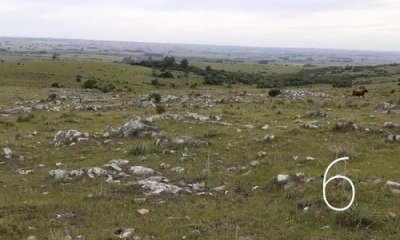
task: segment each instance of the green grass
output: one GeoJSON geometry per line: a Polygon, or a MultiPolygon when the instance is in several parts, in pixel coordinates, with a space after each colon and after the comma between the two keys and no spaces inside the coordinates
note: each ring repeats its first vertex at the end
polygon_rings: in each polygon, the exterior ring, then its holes
{"type": "Polygon", "coordinates": [[[282,65],[262,64],[240,63],[224,63],[202,62],[196,62],[192,64],[192,65],[203,68],[205,68],[209,66],[214,69],[230,71],[239,71],[251,73],[278,73],[276,74],[285,73],[292,73],[299,72],[302,68],[303,67],[292,65],[282,65]]]}
{"type": "MultiPolygon", "coordinates": [[[[84,236],[88,239],[112,239],[113,232],[120,228],[134,228],[139,236],[160,239],[221,239],[399,239],[398,217],[400,213],[399,200],[385,185],[386,180],[400,181],[398,170],[399,144],[384,141],[385,133],[392,130],[382,129],[385,121],[400,122],[399,114],[382,112],[375,107],[384,100],[398,103],[400,96],[399,86],[389,79],[368,85],[367,99],[351,98],[351,88],[335,89],[328,85],[306,86],[298,89],[327,93],[329,98],[309,97],[297,101],[268,97],[268,89],[257,89],[252,86],[205,86],[198,77],[189,76],[188,82],[199,84],[194,90],[183,79],[159,80],[176,83],[177,88],[150,86],[152,70],[141,67],[92,61],[59,61],[29,60],[20,65],[14,60],[0,66],[0,108],[6,109],[26,100],[44,100],[55,90],[48,87],[55,81],[66,87],[57,90],[57,96],[83,94],[95,99],[110,98],[109,102],[96,101],[92,104],[119,104],[142,98],[146,94],[156,93],[183,97],[190,93],[205,94],[224,101],[211,107],[182,106],[176,101],[165,103],[167,113],[186,114],[193,112],[208,115],[221,115],[223,120],[234,125],[225,126],[214,123],[190,121],[159,120],[154,123],[168,136],[188,136],[209,141],[210,145],[189,149],[188,157],[182,158],[184,150],[179,148],[176,154],[162,154],[151,139],[115,139],[108,145],[100,140],[80,143],[74,146],[55,147],[51,140],[58,130],[75,129],[92,134],[101,132],[108,127],[118,127],[134,117],[146,117],[156,114],[155,108],[139,108],[127,105],[121,109],[96,112],[74,112],[69,98],[61,112],[34,111],[34,117],[26,121],[17,115],[0,117],[0,149],[10,146],[15,156],[11,160],[0,157],[5,163],[0,166],[0,239],[23,239],[34,234],[40,239],[60,239],[64,236],[84,236]],[[109,184],[102,179],[86,179],[62,183],[51,180],[47,172],[59,168],[69,170],[103,165],[112,159],[129,159],[133,164],[154,168],[174,182],[182,181],[189,182],[204,180],[208,189],[226,184],[227,194],[212,191],[214,196],[199,196],[195,194],[147,196],[137,187],[109,184]],[[329,175],[344,174],[352,179],[356,187],[356,199],[352,209],[340,214],[329,210],[322,200],[322,176],[329,163],[335,159],[337,148],[352,154],[350,162],[333,168],[329,175]],[[134,89],[104,93],[94,90],[82,93],[81,86],[74,78],[78,74],[84,79],[92,77],[111,82],[122,88],[126,85],[134,89]],[[274,185],[277,174],[293,174],[300,173],[316,178],[313,182],[296,186],[286,191],[274,185]],[[334,131],[334,126],[342,117],[371,130],[334,131]],[[303,121],[319,120],[319,129],[305,129],[295,122],[296,115],[301,115],[303,121]],[[306,118],[306,111],[324,108],[329,113],[328,117],[306,118]],[[182,174],[160,169],[160,163],[186,168],[182,174]],[[19,175],[16,171],[21,168],[35,170],[31,175],[19,175]],[[267,134],[274,134],[277,140],[269,142],[260,141],[267,134]],[[376,178],[381,179],[381,183],[365,185],[361,182],[376,178]],[[142,208],[150,209],[150,213],[142,216],[135,211],[142,208]],[[146,203],[136,203],[134,198],[148,197],[146,203]],[[56,215],[73,213],[72,217],[57,219],[56,215]],[[245,167],[245,170],[227,171],[227,167],[245,167]],[[311,205],[310,211],[305,214],[300,210],[307,205],[311,205]],[[265,124],[271,125],[267,132],[258,129],[265,124]],[[252,160],[258,160],[260,165],[253,167],[249,165],[252,160]],[[190,234],[196,229],[200,231],[200,237],[190,234]],[[258,157],[258,151],[266,151],[266,156],[258,157]],[[389,212],[395,213],[397,218],[386,217],[389,212]],[[309,156],[316,159],[311,161],[304,160],[309,156]],[[253,186],[260,186],[256,191],[252,191],[253,186]],[[255,128],[245,128],[249,123],[255,128]],[[211,132],[219,132],[210,138],[211,132]],[[233,101],[238,96],[242,101],[233,101]],[[25,160],[18,159],[21,154],[25,160]]],[[[340,207],[346,205],[350,194],[348,187],[331,183],[328,188],[329,199],[340,207]]],[[[285,68],[274,70],[269,65],[261,69],[240,64],[241,71],[293,71],[285,68]]]]}

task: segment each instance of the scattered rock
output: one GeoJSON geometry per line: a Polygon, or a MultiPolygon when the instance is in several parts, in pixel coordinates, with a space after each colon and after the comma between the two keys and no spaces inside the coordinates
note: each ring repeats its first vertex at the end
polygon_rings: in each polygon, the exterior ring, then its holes
{"type": "Polygon", "coordinates": [[[169,170],[176,172],[180,174],[184,172],[186,170],[184,168],[180,167],[174,167],[169,170]]]}
{"type": "MultiPolygon", "coordinates": [[[[56,147],[57,146],[61,146],[61,145],[69,143],[78,142],[78,139],[83,138],[87,138],[88,134],[84,134],[76,130],[70,130],[66,131],[60,131],[54,136],[53,141],[56,147]]],[[[82,139],[81,140],[82,142],[82,139]]]]}
{"type": "Polygon", "coordinates": [[[397,214],[392,212],[388,212],[386,216],[388,218],[396,218],[397,216],[397,214]]]}
{"type": "Polygon", "coordinates": [[[8,114],[28,114],[32,113],[32,108],[30,107],[19,106],[21,107],[17,107],[7,110],[6,110],[1,113],[8,114]]]}
{"type": "Polygon", "coordinates": [[[157,177],[152,177],[135,182],[135,184],[139,185],[140,186],[151,195],[157,195],[163,193],[177,194],[179,192],[183,189],[175,185],[169,183],[168,179],[162,177],[156,176],[157,177]]]}
{"type": "Polygon", "coordinates": [[[52,170],[49,172],[50,176],[54,178],[56,180],[61,181],[59,180],[64,180],[66,179],[68,175],[66,171],[59,169],[55,169],[57,170],[52,170]]]}
{"type": "Polygon", "coordinates": [[[399,183],[392,181],[388,180],[386,183],[386,185],[393,187],[400,187],[400,183],[399,183]]]}
{"type": "Polygon", "coordinates": [[[400,195],[400,189],[394,188],[395,189],[391,189],[391,192],[396,195],[400,195]]]}
{"type": "Polygon", "coordinates": [[[275,136],[273,135],[268,135],[268,134],[264,136],[264,140],[266,141],[270,141],[268,142],[273,141],[275,140],[275,136]]]}
{"type": "Polygon", "coordinates": [[[289,175],[279,174],[277,177],[277,181],[280,183],[286,182],[289,181],[290,177],[289,175]]]}
{"type": "Polygon", "coordinates": [[[256,154],[258,154],[258,157],[263,157],[267,155],[267,153],[263,151],[260,151],[256,154]]]}
{"type": "Polygon", "coordinates": [[[387,136],[387,141],[392,142],[400,142],[400,135],[390,134],[387,136]]]}
{"type": "Polygon", "coordinates": [[[302,125],[304,127],[302,128],[311,129],[315,129],[319,128],[319,126],[315,124],[317,123],[314,121],[312,122],[307,122],[302,125]]]}
{"type": "Polygon", "coordinates": [[[137,136],[141,137],[148,136],[155,132],[158,129],[154,126],[151,126],[144,123],[138,120],[132,120],[124,124],[124,126],[119,129],[119,133],[124,137],[137,136]]]}
{"type": "Polygon", "coordinates": [[[137,210],[138,213],[142,215],[145,215],[149,213],[149,210],[147,209],[141,209],[137,210]]]}
{"type": "Polygon", "coordinates": [[[400,124],[398,123],[389,122],[385,122],[383,126],[385,128],[400,128],[400,124]]]}
{"type": "Polygon", "coordinates": [[[13,154],[12,150],[9,148],[3,148],[3,153],[5,157],[5,158],[10,159],[12,158],[12,154],[13,154]]]}
{"type": "Polygon", "coordinates": [[[259,161],[255,160],[254,160],[250,162],[250,165],[254,167],[259,165],[261,163],[259,161]]]}
{"type": "Polygon", "coordinates": [[[132,174],[141,175],[151,175],[155,173],[155,171],[153,169],[144,167],[142,166],[134,166],[130,168],[130,172],[134,173],[132,174]]]}
{"type": "Polygon", "coordinates": [[[107,171],[99,167],[92,167],[94,168],[89,168],[87,171],[87,173],[88,177],[92,179],[96,177],[103,176],[105,176],[107,173],[107,171]]]}
{"type": "Polygon", "coordinates": [[[134,201],[136,203],[141,204],[146,202],[147,200],[147,198],[135,198],[134,201]]]}
{"type": "Polygon", "coordinates": [[[305,115],[308,117],[314,118],[316,117],[320,117],[324,118],[329,116],[328,113],[320,109],[316,109],[318,110],[308,111],[307,111],[305,115]]]}
{"type": "Polygon", "coordinates": [[[35,171],[31,170],[19,169],[17,171],[18,174],[23,175],[27,175],[32,173],[35,171]]]}
{"type": "Polygon", "coordinates": [[[265,131],[269,129],[270,126],[267,124],[263,126],[260,128],[260,129],[265,131]]]}
{"type": "Polygon", "coordinates": [[[227,186],[223,185],[222,186],[214,187],[213,190],[217,192],[219,192],[225,190],[225,187],[227,186]]]}
{"type": "Polygon", "coordinates": [[[383,102],[377,105],[377,109],[386,110],[388,110],[393,109],[397,107],[395,104],[392,104],[387,102],[383,102]]]}
{"type": "Polygon", "coordinates": [[[200,230],[196,229],[194,230],[192,230],[190,234],[192,236],[200,236],[201,234],[200,230]]]}
{"type": "Polygon", "coordinates": [[[135,239],[134,232],[135,234],[135,230],[132,228],[128,228],[130,229],[119,229],[114,232],[114,235],[120,239],[135,239]]]}

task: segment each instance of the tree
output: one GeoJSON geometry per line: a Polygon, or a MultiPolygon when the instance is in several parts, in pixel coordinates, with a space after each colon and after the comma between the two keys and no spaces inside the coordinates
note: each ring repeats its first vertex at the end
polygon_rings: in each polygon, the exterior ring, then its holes
{"type": "Polygon", "coordinates": [[[52,56],[52,60],[59,60],[60,56],[60,54],[58,53],[53,53],[52,56]]]}
{"type": "Polygon", "coordinates": [[[186,69],[188,68],[189,64],[188,60],[186,59],[187,58],[183,59],[180,63],[181,68],[186,69]]]}
{"type": "Polygon", "coordinates": [[[163,60],[163,67],[167,68],[172,67],[174,67],[176,63],[176,61],[174,57],[172,57],[166,56],[163,60]]]}

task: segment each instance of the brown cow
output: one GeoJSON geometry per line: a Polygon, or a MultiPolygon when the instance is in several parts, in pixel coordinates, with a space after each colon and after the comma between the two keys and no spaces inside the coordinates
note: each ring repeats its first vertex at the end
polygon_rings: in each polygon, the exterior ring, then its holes
{"type": "Polygon", "coordinates": [[[358,97],[362,96],[364,99],[364,94],[369,91],[366,89],[353,89],[353,93],[352,96],[356,96],[358,97]]]}

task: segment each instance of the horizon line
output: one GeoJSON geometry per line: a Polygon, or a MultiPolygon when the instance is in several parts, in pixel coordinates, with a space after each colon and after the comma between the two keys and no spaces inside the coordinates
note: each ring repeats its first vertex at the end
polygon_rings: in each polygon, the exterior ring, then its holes
{"type": "Polygon", "coordinates": [[[122,40],[111,40],[103,39],[81,38],[55,37],[45,37],[47,36],[42,37],[22,36],[0,36],[0,40],[2,38],[8,38],[31,39],[37,39],[60,40],[65,40],[88,41],[112,42],[136,43],[158,44],[177,45],[191,45],[204,46],[227,47],[252,48],[262,48],[266,49],[270,48],[277,49],[294,49],[317,50],[331,50],[354,51],[363,52],[361,51],[368,52],[366,51],[373,52],[382,52],[399,53],[400,55],[400,50],[389,50],[385,49],[381,50],[371,49],[362,49],[340,48],[332,48],[310,47],[292,47],[294,46],[287,47],[281,46],[277,47],[267,46],[258,46],[246,45],[224,44],[217,44],[195,43],[169,42],[162,42],[144,41],[122,40]]]}

